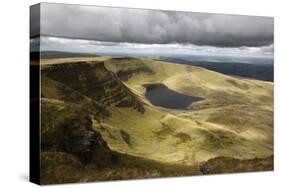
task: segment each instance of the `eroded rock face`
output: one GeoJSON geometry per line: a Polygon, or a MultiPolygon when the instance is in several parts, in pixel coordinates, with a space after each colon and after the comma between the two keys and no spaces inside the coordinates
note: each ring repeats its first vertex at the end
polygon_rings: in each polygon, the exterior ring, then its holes
{"type": "Polygon", "coordinates": [[[42,68],[42,75],[46,76],[67,86],[93,99],[94,100],[106,105],[112,105],[122,107],[132,107],[141,112],[144,112],[144,109],[141,103],[138,99],[119,79],[115,74],[111,72],[106,69],[103,62],[79,62],[75,63],[68,63],[48,65],[42,68]]]}
{"type": "Polygon", "coordinates": [[[92,163],[98,166],[101,166],[105,163],[110,162],[114,157],[107,144],[103,139],[100,133],[96,131],[92,128],[92,117],[77,110],[72,111],[72,107],[66,105],[61,110],[61,106],[57,106],[53,104],[46,103],[42,103],[42,117],[47,119],[42,121],[41,130],[41,148],[42,152],[48,151],[59,152],[63,152],[71,154],[77,156],[81,162],[85,164],[92,163]]]}

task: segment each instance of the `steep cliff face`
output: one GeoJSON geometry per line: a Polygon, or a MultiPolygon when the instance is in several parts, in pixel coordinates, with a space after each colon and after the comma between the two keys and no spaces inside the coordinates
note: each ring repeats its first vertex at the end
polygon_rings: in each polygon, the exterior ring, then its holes
{"type": "Polygon", "coordinates": [[[135,76],[139,74],[146,75],[152,75],[156,73],[144,63],[142,59],[130,57],[119,57],[117,58],[112,58],[105,61],[105,66],[109,68],[109,70],[112,70],[118,77],[120,79],[124,81],[126,81],[135,76]]]}
{"type": "Polygon", "coordinates": [[[103,62],[84,62],[67,63],[48,65],[43,65],[42,68],[41,74],[51,79],[63,84],[71,89],[80,93],[92,99],[105,105],[109,105],[121,107],[132,107],[140,112],[144,112],[144,108],[143,108],[141,103],[135,95],[119,80],[115,74],[106,69],[103,62]]]}

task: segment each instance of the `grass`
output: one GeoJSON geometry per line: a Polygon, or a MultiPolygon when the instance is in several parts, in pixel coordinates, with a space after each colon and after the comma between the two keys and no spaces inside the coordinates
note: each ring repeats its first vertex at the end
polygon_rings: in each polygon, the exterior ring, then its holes
{"type": "MultiPolygon", "coordinates": [[[[98,64],[103,62],[102,71],[96,67],[92,70],[81,69],[75,78],[72,74],[59,73],[53,77],[42,75],[43,114],[41,119],[45,124],[42,130],[42,142],[44,150],[42,160],[46,162],[42,169],[42,176],[43,182],[47,183],[95,181],[155,177],[190,175],[200,174],[199,164],[215,158],[219,161],[222,155],[228,160],[222,158],[221,166],[234,158],[243,164],[239,170],[247,169],[246,163],[255,164],[250,169],[259,169],[256,165],[263,162],[259,160],[247,161],[254,158],[265,158],[273,155],[273,83],[229,76],[197,67],[167,63],[148,59],[136,58],[122,58],[96,57],[94,58],[74,58],[47,60],[43,63],[42,70],[51,67],[55,64],[64,64],[87,60],[87,64],[98,64]],[[74,138],[75,134],[81,135],[84,129],[57,129],[62,125],[73,124],[64,122],[68,119],[73,120],[74,116],[82,125],[87,124],[88,129],[101,134],[100,142],[106,143],[96,155],[96,161],[88,164],[83,163],[77,153],[60,149],[65,145],[64,135],[69,133],[77,145],[78,136],[74,138]],[[191,110],[187,111],[167,109],[154,106],[147,101],[144,95],[145,89],[142,85],[151,83],[161,83],[170,89],[179,93],[201,97],[205,100],[194,103],[191,110]],[[89,122],[82,119],[85,115],[91,118],[92,125],[88,126],[89,122]],[[99,87],[91,88],[95,84],[92,78],[99,79],[99,87]],[[121,106],[123,99],[131,102],[121,106]],[[64,78],[59,75],[63,74],[64,78]]],[[[219,173],[228,172],[227,168],[217,172],[219,173]]]]}

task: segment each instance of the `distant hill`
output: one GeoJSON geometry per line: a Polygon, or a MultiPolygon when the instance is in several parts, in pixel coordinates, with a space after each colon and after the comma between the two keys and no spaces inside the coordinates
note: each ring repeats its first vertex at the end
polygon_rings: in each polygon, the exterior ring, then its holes
{"type": "Polygon", "coordinates": [[[249,78],[273,82],[274,78],[274,69],[273,64],[253,64],[243,63],[223,62],[218,62],[198,61],[190,61],[179,58],[165,57],[160,57],[161,60],[180,64],[184,64],[202,67],[205,68],[225,74],[232,75],[240,76],[249,78]]]}
{"type": "Polygon", "coordinates": [[[80,57],[89,57],[89,56],[93,57],[97,57],[98,55],[87,53],[76,53],[68,52],[52,51],[43,51],[39,52],[38,51],[34,52],[30,52],[30,56],[31,60],[38,59],[38,57],[41,57],[41,59],[48,59],[63,58],[80,57]]]}

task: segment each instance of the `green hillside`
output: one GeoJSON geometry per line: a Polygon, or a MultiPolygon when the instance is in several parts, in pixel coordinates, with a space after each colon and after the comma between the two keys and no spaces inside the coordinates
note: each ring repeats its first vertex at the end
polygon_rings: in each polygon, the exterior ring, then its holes
{"type": "MultiPolygon", "coordinates": [[[[241,164],[239,171],[249,171],[249,167],[245,166],[244,160],[269,158],[273,155],[273,83],[234,77],[222,74],[202,68],[192,66],[175,64],[148,59],[134,58],[93,57],[89,58],[48,59],[41,62],[42,120],[42,140],[41,147],[45,149],[42,155],[42,171],[41,176],[45,183],[50,183],[60,181],[65,182],[156,177],[200,174],[199,166],[207,161],[221,157],[230,158],[235,158],[233,164],[241,164]],[[204,99],[194,103],[187,109],[170,109],[152,105],[145,97],[146,90],[144,84],[161,83],[171,90],[182,94],[196,96],[204,99]],[[69,174],[68,179],[59,179],[60,173],[69,174]],[[119,176],[115,173],[123,169],[124,174],[119,176]],[[57,165],[44,165],[44,163],[53,163],[57,165]]],[[[212,170],[213,173],[235,172],[226,168],[224,171],[212,170]]],[[[261,161],[257,159],[254,166],[251,170],[261,161]]],[[[268,162],[272,167],[272,160],[264,160],[268,162]]]]}

